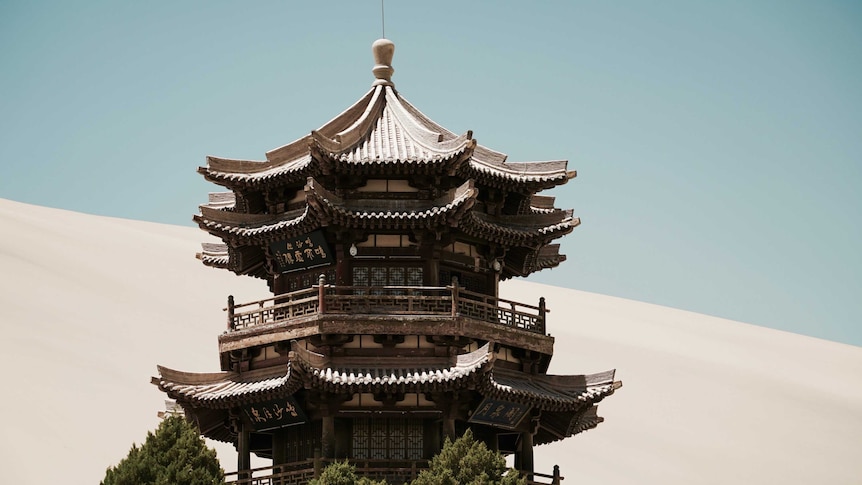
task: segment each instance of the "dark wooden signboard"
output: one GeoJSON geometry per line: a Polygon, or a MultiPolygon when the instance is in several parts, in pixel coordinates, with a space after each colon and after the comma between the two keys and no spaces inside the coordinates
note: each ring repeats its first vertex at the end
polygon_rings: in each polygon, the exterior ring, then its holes
{"type": "Polygon", "coordinates": [[[247,415],[256,431],[263,431],[305,423],[307,419],[304,413],[291,396],[286,398],[248,405],[243,407],[243,410],[247,415]]]}
{"type": "Polygon", "coordinates": [[[485,398],[470,417],[469,421],[475,423],[489,425],[507,429],[514,429],[531,409],[531,406],[497,399],[485,398]]]}
{"type": "Polygon", "coordinates": [[[280,272],[287,272],[308,269],[333,263],[335,259],[327,244],[322,231],[314,231],[314,232],[297,237],[271,243],[269,247],[280,272]]]}

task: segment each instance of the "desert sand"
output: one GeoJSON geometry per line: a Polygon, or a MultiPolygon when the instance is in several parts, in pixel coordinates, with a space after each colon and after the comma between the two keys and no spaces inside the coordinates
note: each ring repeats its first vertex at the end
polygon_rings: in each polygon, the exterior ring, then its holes
{"type": "MultiPolygon", "coordinates": [[[[217,335],[225,330],[226,316],[222,310],[230,293],[240,302],[267,297],[266,283],[205,267],[193,257],[206,235],[197,229],[94,216],[0,200],[0,312],[7,369],[0,410],[6,419],[0,445],[5,483],[28,484],[47,483],[98,484],[108,466],[118,462],[158,424],[157,412],[164,409],[164,396],[149,382],[157,364],[190,371],[218,371],[217,335]]],[[[558,463],[567,483],[616,484],[642,483],[669,484],[862,484],[862,348],[669,308],[585,292],[517,281],[504,284],[503,296],[530,303],[545,295],[550,310],[549,330],[557,342],[551,373],[590,373],[615,368],[623,387],[598,407],[606,422],[582,435],[536,449],[537,471],[548,472],[558,463]]],[[[236,468],[230,446],[218,446],[226,471],[236,468]]]]}

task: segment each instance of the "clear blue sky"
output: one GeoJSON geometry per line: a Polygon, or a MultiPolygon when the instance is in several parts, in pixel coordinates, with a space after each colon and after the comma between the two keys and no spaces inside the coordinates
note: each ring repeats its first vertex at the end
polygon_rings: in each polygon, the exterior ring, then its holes
{"type": "MultiPolygon", "coordinates": [[[[434,120],[459,133],[471,129],[479,143],[509,154],[510,161],[567,159],[580,176],[554,192],[560,206],[574,208],[583,224],[563,240],[564,266],[534,276],[536,281],[667,305],[862,346],[862,3],[847,1],[709,1],[411,2],[390,0],[386,7],[386,36],[396,43],[394,82],[401,93],[434,120]]],[[[194,172],[207,155],[262,159],[264,152],[305,135],[360,98],[372,84],[370,43],[381,35],[379,1],[277,2],[163,1],[141,2],[4,1],[0,12],[0,197],[90,213],[187,225],[208,192],[216,189],[194,172]]]]}

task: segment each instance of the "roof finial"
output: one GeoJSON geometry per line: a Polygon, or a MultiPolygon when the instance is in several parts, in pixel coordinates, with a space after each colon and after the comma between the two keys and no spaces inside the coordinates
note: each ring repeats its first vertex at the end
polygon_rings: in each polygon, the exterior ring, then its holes
{"type": "Polygon", "coordinates": [[[391,65],[395,47],[393,42],[384,38],[382,38],[375,41],[372,46],[373,56],[374,54],[375,65],[372,70],[376,79],[372,86],[383,85],[394,86],[390,79],[395,70],[391,65]]]}

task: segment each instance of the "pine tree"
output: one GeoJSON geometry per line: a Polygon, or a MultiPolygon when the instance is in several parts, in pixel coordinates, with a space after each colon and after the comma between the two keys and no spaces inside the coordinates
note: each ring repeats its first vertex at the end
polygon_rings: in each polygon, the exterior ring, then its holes
{"type": "Polygon", "coordinates": [[[447,438],[440,453],[430,460],[429,469],[422,471],[411,485],[526,485],[526,479],[515,472],[506,468],[505,459],[498,453],[489,449],[483,442],[474,440],[472,432],[469,428],[464,435],[453,442],[447,438]]]}
{"type": "Polygon", "coordinates": [[[308,485],[386,485],[386,481],[374,481],[365,477],[357,477],[355,471],[355,467],[346,460],[342,462],[335,462],[327,466],[322,472],[320,477],[310,481],[308,485]]]}
{"type": "Polygon", "coordinates": [[[195,427],[183,417],[174,415],[166,417],[160,424],[155,433],[149,431],[145,442],[139,447],[133,444],[127,456],[114,467],[108,468],[101,485],[211,485],[224,483],[224,473],[217,459],[215,450],[208,448],[195,427]]]}

